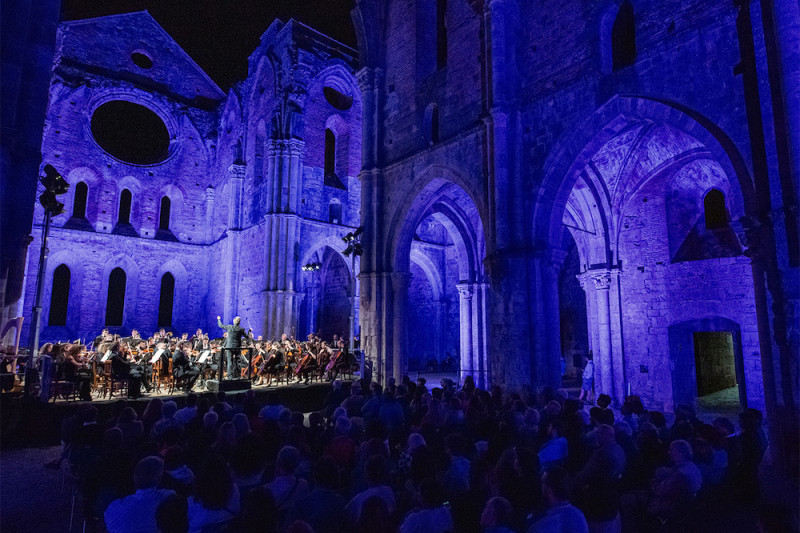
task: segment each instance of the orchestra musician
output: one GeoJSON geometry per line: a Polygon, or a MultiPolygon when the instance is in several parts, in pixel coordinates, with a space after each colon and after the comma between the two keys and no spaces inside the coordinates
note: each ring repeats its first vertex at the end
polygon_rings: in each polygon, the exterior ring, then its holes
{"type": "Polygon", "coordinates": [[[148,393],[152,390],[145,373],[141,366],[132,363],[126,360],[124,351],[119,341],[115,341],[110,347],[111,354],[109,359],[111,362],[113,378],[122,379],[129,379],[128,396],[135,399],[141,397],[141,387],[143,383],[148,393]]]}
{"type": "Polygon", "coordinates": [[[182,390],[187,393],[191,391],[200,374],[199,368],[192,365],[185,351],[189,349],[191,344],[187,339],[178,343],[172,355],[173,369],[174,376],[176,380],[176,386],[180,379],[182,382],[182,390]]]}
{"type": "Polygon", "coordinates": [[[64,378],[74,383],[81,400],[88,401],[92,401],[91,388],[93,377],[92,370],[88,367],[81,354],[84,347],[80,344],[68,345],[64,353],[64,378]]]}
{"type": "Polygon", "coordinates": [[[238,358],[242,345],[242,337],[247,337],[248,333],[239,325],[241,321],[241,317],[237,316],[233,318],[233,323],[229,325],[223,325],[221,321],[221,316],[217,315],[218,326],[226,332],[223,350],[225,351],[227,372],[228,379],[235,379],[237,376],[238,362],[238,358]]]}

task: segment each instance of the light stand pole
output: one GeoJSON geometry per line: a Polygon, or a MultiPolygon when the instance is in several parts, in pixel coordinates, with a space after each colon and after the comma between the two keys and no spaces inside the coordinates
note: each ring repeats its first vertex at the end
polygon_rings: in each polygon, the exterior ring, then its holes
{"type": "Polygon", "coordinates": [[[69,186],[62,176],[50,164],[44,167],[45,176],[39,178],[45,189],[39,200],[45,212],[35,294],[29,338],[28,355],[26,361],[24,394],[28,397],[33,394],[32,385],[35,365],[38,355],[41,320],[43,287],[48,253],[48,241],[51,222],[53,216],[63,213],[64,204],[58,201],[57,196],[66,192],[69,186]]]}
{"type": "MultiPolygon", "coordinates": [[[[363,231],[363,227],[359,227],[353,232],[349,233],[343,237],[343,241],[349,246],[343,251],[343,255],[351,257],[351,269],[353,277],[352,294],[352,300],[350,311],[350,318],[349,322],[350,334],[349,346],[355,356],[355,320],[357,300],[356,292],[357,282],[357,275],[355,269],[355,259],[362,254],[361,234],[363,231]]],[[[362,350],[360,361],[360,375],[362,380],[364,379],[365,363],[365,355],[362,350]]]]}

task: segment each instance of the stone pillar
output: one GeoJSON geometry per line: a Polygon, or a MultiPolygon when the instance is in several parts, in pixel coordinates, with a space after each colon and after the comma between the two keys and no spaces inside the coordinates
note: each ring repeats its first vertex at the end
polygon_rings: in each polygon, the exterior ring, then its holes
{"type": "Polygon", "coordinates": [[[437,361],[443,361],[446,356],[446,350],[445,346],[446,342],[446,332],[445,332],[447,312],[447,305],[448,303],[446,298],[443,294],[435,306],[435,325],[434,351],[437,361]]]}
{"type": "Polygon", "coordinates": [[[534,329],[535,335],[534,341],[536,374],[538,378],[537,384],[548,385],[558,388],[562,385],[560,370],[561,339],[558,284],[559,274],[566,256],[566,252],[562,250],[537,250],[536,257],[535,282],[531,291],[535,294],[535,312],[532,318],[535,325],[534,329]]]}
{"type": "Polygon", "coordinates": [[[459,380],[463,382],[463,378],[467,375],[471,375],[475,378],[474,360],[472,347],[473,331],[472,309],[473,287],[471,283],[460,283],[456,285],[459,295],[459,303],[460,363],[459,380]]]}
{"type": "Polygon", "coordinates": [[[317,331],[318,308],[320,299],[320,290],[321,286],[317,278],[318,273],[313,273],[314,279],[308,288],[308,318],[307,322],[308,326],[308,333],[312,333],[317,331]]]}
{"type": "Polygon", "coordinates": [[[392,375],[399,382],[406,373],[407,361],[407,350],[408,346],[407,339],[407,312],[408,288],[410,280],[410,274],[406,272],[397,272],[391,274],[392,287],[393,291],[393,310],[394,314],[393,319],[394,343],[392,367],[392,375]]]}
{"type": "Polygon", "coordinates": [[[479,282],[461,282],[456,285],[459,293],[460,366],[459,380],[463,382],[463,378],[468,375],[472,376],[477,386],[483,388],[489,385],[489,360],[488,327],[487,320],[489,284],[479,282]]]}
{"type": "Polygon", "coordinates": [[[612,354],[611,323],[609,301],[609,295],[611,276],[607,269],[592,273],[591,278],[595,285],[598,335],[598,346],[595,352],[595,368],[599,370],[599,375],[596,381],[600,386],[600,393],[614,395],[612,354]]]}
{"type": "Polygon", "coordinates": [[[623,334],[623,304],[621,292],[622,288],[620,280],[621,273],[620,269],[610,269],[609,307],[612,362],[613,372],[613,394],[609,393],[618,405],[622,404],[627,394],[627,384],[625,364],[625,348],[623,334]]]}
{"type": "Polygon", "coordinates": [[[239,260],[240,256],[239,245],[241,230],[241,205],[243,185],[245,173],[245,166],[234,164],[228,168],[230,192],[229,199],[228,222],[227,238],[224,247],[223,255],[225,262],[225,284],[223,313],[225,321],[229,321],[239,312],[238,305],[238,278],[236,274],[239,270],[239,260]]]}
{"type": "Polygon", "coordinates": [[[266,196],[267,202],[264,226],[264,288],[265,292],[263,332],[265,336],[279,337],[283,334],[296,334],[298,301],[295,286],[299,268],[295,256],[295,249],[299,239],[300,229],[300,218],[296,213],[298,206],[302,175],[302,154],[304,142],[294,139],[287,140],[271,140],[266,144],[267,158],[266,196]]]}
{"type": "Polygon", "coordinates": [[[486,299],[491,308],[489,314],[489,333],[491,340],[489,344],[489,366],[492,383],[500,385],[510,390],[522,390],[539,383],[534,364],[534,324],[532,318],[535,307],[535,294],[531,289],[531,281],[529,275],[535,268],[533,254],[530,250],[513,251],[503,250],[490,255],[486,261],[487,271],[490,281],[490,297],[486,299]]]}
{"type": "Polygon", "coordinates": [[[390,269],[385,263],[382,249],[384,232],[382,219],[384,186],[381,168],[383,139],[382,134],[383,94],[384,78],[382,69],[372,66],[366,66],[357,73],[358,81],[362,96],[362,166],[359,178],[361,185],[361,224],[364,229],[362,236],[363,253],[360,258],[360,273],[358,277],[360,289],[359,312],[361,327],[361,340],[364,356],[373,364],[373,378],[385,385],[386,378],[394,372],[394,292],[390,269]]]}
{"type": "Polygon", "coordinates": [[[206,243],[208,244],[212,242],[214,238],[213,230],[214,226],[214,210],[215,190],[210,184],[206,190],[206,202],[205,231],[204,238],[206,243]]]}
{"type": "MultiPolygon", "coordinates": [[[[792,181],[797,185],[800,181],[800,67],[800,6],[796,0],[773,0],[772,4],[773,10],[775,37],[780,66],[780,77],[784,111],[786,132],[790,163],[792,181]]],[[[784,202],[796,202],[797,198],[784,198],[784,202]]]]}

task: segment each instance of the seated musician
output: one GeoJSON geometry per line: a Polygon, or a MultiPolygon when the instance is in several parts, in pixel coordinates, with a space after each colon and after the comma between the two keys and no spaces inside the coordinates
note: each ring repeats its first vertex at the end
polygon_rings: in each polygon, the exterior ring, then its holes
{"type": "Polygon", "coordinates": [[[190,346],[189,341],[183,341],[178,343],[172,355],[173,367],[173,371],[177,387],[180,382],[180,388],[186,392],[191,392],[194,385],[200,374],[199,368],[191,365],[189,358],[186,353],[190,346]]]}
{"type": "Polygon", "coordinates": [[[75,344],[68,347],[65,352],[64,363],[64,373],[65,379],[72,381],[79,392],[80,399],[86,401],[92,401],[91,390],[91,386],[93,378],[92,370],[86,365],[81,353],[83,346],[79,344],[75,344]]]}
{"type": "Polygon", "coordinates": [[[298,377],[298,381],[304,380],[304,384],[308,384],[312,373],[318,370],[319,366],[315,352],[319,350],[317,346],[311,343],[306,343],[305,352],[301,358],[300,361],[295,369],[295,373],[298,377]]]}
{"type": "Polygon", "coordinates": [[[328,379],[331,381],[335,380],[341,372],[348,370],[351,364],[351,360],[347,346],[343,338],[339,337],[335,348],[331,367],[328,374],[328,379]]]}
{"type": "Polygon", "coordinates": [[[128,394],[129,398],[139,398],[141,395],[142,378],[143,374],[141,367],[134,365],[126,360],[121,348],[119,341],[112,343],[109,349],[111,352],[110,359],[112,376],[116,379],[129,379],[128,394]]]}
{"type": "Polygon", "coordinates": [[[270,385],[274,376],[275,376],[283,369],[284,359],[285,358],[283,346],[277,342],[271,343],[267,342],[264,371],[267,380],[266,385],[270,385]]]}

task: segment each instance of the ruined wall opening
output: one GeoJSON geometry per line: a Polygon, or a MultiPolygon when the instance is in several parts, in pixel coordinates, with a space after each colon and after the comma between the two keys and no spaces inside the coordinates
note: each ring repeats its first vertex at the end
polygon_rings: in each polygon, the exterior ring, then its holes
{"type": "Polygon", "coordinates": [[[317,326],[316,332],[326,341],[330,341],[334,334],[349,339],[349,323],[352,310],[352,280],[350,271],[343,257],[336,251],[329,247],[325,247],[321,255],[321,266],[318,273],[319,279],[318,291],[317,326]]]}
{"type": "Polygon", "coordinates": [[[149,165],[159,163],[168,156],[170,144],[170,136],[166,124],[154,111],[142,105],[122,100],[113,100],[100,105],[93,113],[91,119],[91,132],[98,145],[109,154],[123,162],[140,165],[149,165]]]}
{"type": "Polygon", "coordinates": [[[470,374],[479,386],[487,384],[489,379],[487,320],[488,288],[483,267],[486,252],[481,219],[478,209],[470,196],[459,185],[437,177],[427,184],[411,203],[400,226],[395,254],[395,297],[404,299],[402,320],[395,325],[400,328],[399,336],[401,352],[393,363],[395,373],[413,369],[433,371],[457,372],[460,380],[470,374]]]}
{"type": "Polygon", "coordinates": [[[174,291],[175,287],[175,278],[171,273],[167,272],[161,277],[159,300],[157,327],[172,327],[173,315],[174,291]]]}
{"type": "Polygon", "coordinates": [[[88,192],[88,185],[84,182],[78,182],[75,187],[75,188],[72,218],[83,219],[86,215],[86,211],[88,192]]]}
{"type": "Polygon", "coordinates": [[[105,321],[105,325],[109,327],[118,327],[123,325],[127,276],[125,272],[122,268],[117,267],[111,271],[109,277],[106,306],[105,321]]]}
{"type": "Polygon", "coordinates": [[[53,274],[48,322],[48,326],[66,326],[67,319],[71,278],[71,271],[67,265],[63,264],[56,268],[53,274]]]}
{"type": "Polygon", "coordinates": [[[634,11],[632,4],[626,0],[620,7],[613,25],[611,35],[611,39],[613,70],[618,70],[631,65],[635,62],[636,54],[636,31],[634,11]]]}
{"type": "MultiPolygon", "coordinates": [[[[628,393],[638,394],[653,404],[670,410],[675,402],[697,404],[697,381],[693,372],[687,389],[686,378],[672,380],[673,391],[657,384],[667,382],[667,362],[676,360],[671,354],[667,321],[701,319],[703,315],[729,313],[733,322],[755,328],[757,321],[752,304],[752,272],[734,258],[742,255],[741,246],[729,223],[723,228],[706,231],[704,200],[710,190],[716,211],[725,211],[725,198],[731,199],[727,206],[741,214],[744,207],[740,189],[700,140],[675,127],[650,121],[617,117],[580,152],[562,185],[563,210],[555,209],[561,216],[559,229],[551,230],[550,243],[565,257],[559,282],[560,314],[567,317],[584,312],[564,285],[565,279],[574,277],[569,234],[574,241],[580,272],[577,276],[585,295],[586,326],[589,334],[582,349],[592,352],[595,365],[594,393],[606,393],[620,403],[628,393]],[[738,288],[720,291],[721,286],[738,288]]],[[[562,352],[570,348],[567,324],[562,326],[562,352]]],[[[740,365],[736,382],[743,384],[744,367],[740,365]]],[[[723,371],[722,358],[709,359],[723,371]]],[[[694,352],[690,350],[692,373],[695,366],[694,352]]],[[[748,353],[758,349],[749,345],[744,348],[748,353]]],[[[694,345],[690,337],[683,348],[694,345]]]]}
{"type": "Polygon", "coordinates": [[[120,195],[119,209],[118,214],[118,224],[130,224],[130,220],[132,200],[132,195],[129,189],[123,189],[120,195]]]}

